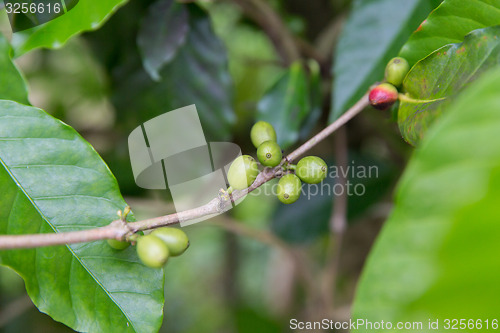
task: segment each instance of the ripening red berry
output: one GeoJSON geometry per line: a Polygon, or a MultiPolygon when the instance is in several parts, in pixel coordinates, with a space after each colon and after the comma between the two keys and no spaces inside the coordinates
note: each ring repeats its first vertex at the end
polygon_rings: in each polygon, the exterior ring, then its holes
{"type": "Polygon", "coordinates": [[[381,110],[385,110],[389,108],[397,101],[398,97],[398,92],[396,88],[391,84],[387,83],[383,83],[372,89],[369,94],[369,100],[371,105],[375,108],[381,110]]]}

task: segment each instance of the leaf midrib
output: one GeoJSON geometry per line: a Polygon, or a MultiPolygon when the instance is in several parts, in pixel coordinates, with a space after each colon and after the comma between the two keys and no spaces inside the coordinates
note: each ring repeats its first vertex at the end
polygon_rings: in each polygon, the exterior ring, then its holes
{"type": "MultiPolygon", "coordinates": [[[[12,173],[10,169],[0,155],[0,162],[16,185],[18,189],[22,192],[36,210],[40,216],[50,227],[54,233],[58,233],[58,231],[55,227],[42,212],[39,206],[35,203],[33,198],[27,193],[21,183],[12,173]]],[[[135,332],[138,332],[128,315],[120,305],[116,301],[112,296],[106,289],[101,282],[89,269],[80,259],[69,245],[65,244],[66,248],[69,250],[73,257],[77,259],[80,264],[94,280],[102,289],[110,299],[120,310],[123,315],[127,320],[130,324],[135,332]]],[[[43,138],[23,138],[26,139],[45,139],[43,138]]],[[[66,139],[54,138],[49,138],[51,139],[62,140],[66,139]]],[[[106,199],[108,198],[97,197],[96,198],[106,199]]],[[[0,139],[0,141],[10,141],[6,140],[0,139]]],[[[25,116],[23,117],[34,118],[29,116],[25,116]]],[[[84,169],[88,169],[90,168],[79,167],[84,169]]],[[[38,252],[35,248],[35,253],[39,253],[38,252]]],[[[14,118],[16,116],[11,116],[14,118]]],[[[38,276],[37,279],[38,282],[38,276]]]]}

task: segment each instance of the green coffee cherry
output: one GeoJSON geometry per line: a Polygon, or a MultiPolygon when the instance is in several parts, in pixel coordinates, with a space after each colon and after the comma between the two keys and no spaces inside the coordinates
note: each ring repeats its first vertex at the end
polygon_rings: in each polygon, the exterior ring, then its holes
{"type": "Polygon", "coordinates": [[[159,268],[165,265],[169,257],[169,251],[167,245],[159,238],[150,234],[145,236],[140,237],[137,242],[137,253],[140,259],[146,266],[154,268],[159,268]]]}
{"type": "Polygon", "coordinates": [[[229,183],[232,188],[236,190],[241,190],[246,188],[250,186],[255,180],[259,172],[257,163],[254,158],[248,155],[242,155],[235,159],[231,165],[228,171],[227,175],[229,183]]]}
{"type": "Polygon", "coordinates": [[[301,181],[296,175],[292,174],[287,174],[281,178],[278,184],[277,191],[277,196],[280,201],[285,204],[289,204],[293,203],[299,199],[301,192],[301,181]]]}
{"type": "Polygon", "coordinates": [[[381,110],[385,110],[392,106],[398,99],[398,92],[396,88],[391,84],[387,83],[383,83],[372,89],[369,94],[369,101],[372,106],[377,109],[381,110]]]}
{"type": "Polygon", "coordinates": [[[257,157],[261,164],[265,166],[274,167],[278,165],[281,161],[282,157],[282,152],[280,146],[274,141],[266,141],[260,145],[257,150],[257,157]]]}
{"type": "Polygon", "coordinates": [[[403,81],[410,69],[409,64],[406,59],[399,57],[395,57],[389,61],[386,67],[385,72],[385,78],[387,82],[392,84],[397,87],[401,85],[403,81]]]}
{"type": "Polygon", "coordinates": [[[165,243],[169,250],[169,254],[173,257],[178,256],[185,252],[189,245],[189,240],[186,234],[180,228],[176,228],[164,227],[166,228],[161,228],[154,231],[150,234],[159,238],[165,243]]]}
{"type": "Polygon", "coordinates": [[[299,178],[306,183],[313,184],[319,183],[325,179],[327,174],[327,166],[325,162],[321,158],[314,156],[308,156],[301,159],[298,163],[296,167],[296,173],[299,178]]]}
{"type": "Polygon", "coordinates": [[[253,144],[257,149],[263,142],[270,141],[277,141],[276,133],[273,127],[270,123],[263,121],[259,121],[254,124],[251,130],[250,135],[253,144]]]}
{"type": "Polygon", "coordinates": [[[108,239],[107,242],[110,247],[116,250],[123,250],[127,248],[130,244],[129,242],[125,241],[121,241],[114,239],[108,239]]]}

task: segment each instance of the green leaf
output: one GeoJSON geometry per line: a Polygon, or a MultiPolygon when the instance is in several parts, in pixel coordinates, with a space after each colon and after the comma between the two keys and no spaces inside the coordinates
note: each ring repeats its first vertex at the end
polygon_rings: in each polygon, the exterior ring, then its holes
{"type": "Polygon", "coordinates": [[[1,71],[0,80],[0,99],[14,100],[26,104],[28,104],[27,90],[26,83],[15,65],[12,61],[11,57],[12,49],[5,37],[0,33],[0,67],[1,71]]]}
{"type": "Polygon", "coordinates": [[[174,59],[159,72],[163,79],[160,83],[151,81],[142,68],[135,68],[120,78],[114,100],[117,108],[122,112],[128,113],[127,120],[131,122],[136,117],[133,126],[164,113],[187,105],[196,104],[205,133],[208,141],[228,140],[231,136],[231,129],[235,119],[232,103],[233,86],[227,67],[227,58],[224,46],[218,38],[214,35],[208,15],[195,4],[185,5],[189,13],[189,23],[190,29],[185,43],[180,49],[174,59]]]}
{"type": "Polygon", "coordinates": [[[272,124],[276,130],[278,141],[282,149],[286,149],[295,143],[299,138],[300,131],[311,110],[311,105],[308,79],[304,69],[300,63],[296,62],[290,68],[269,90],[259,102],[257,106],[257,120],[261,120],[266,121],[272,124]]]}
{"type": "Polygon", "coordinates": [[[290,243],[306,243],[314,241],[329,232],[329,221],[332,214],[332,207],[335,195],[345,191],[348,195],[348,217],[351,221],[362,214],[388,192],[395,179],[394,168],[386,162],[356,153],[351,153],[347,169],[341,169],[333,162],[329,162],[329,173],[326,179],[320,184],[303,184],[303,192],[298,201],[291,205],[284,205],[280,203],[272,220],[271,229],[278,236],[290,243]],[[336,183],[341,172],[348,176],[348,182],[344,187],[336,183]]]}
{"type": "MultiPolygon", "coordinates": [[[[430,332],[426,326],[428,319],[440,319],[440,329],[435,331],[443,331],[443,318],[471,318],[483,320],[483,331],[486,327],[484,320],[498,318],[498,311],[500,268],[498,261],[500,229],[498,203],[500,199],[500,120],[498,88],[500,84],[500,71],[496,69],[471,85],[449,109],[439,122],[432,127],[413,157],[399,185],[394,210],[385,225],[370,255],[360,281],[354,305],[354,319],[361,318],[372,321],[381,320],[394,322],[411,320],[424,321],[424,331],[430,332]]],[[[373,332],[363,327],[356,332],[373,332]]]]}
{"type": "Polygon", "coordinates": [[[500,62],[500,26],[477,30],[467,35],[463,43],[444,46],[416,64],[407,76],[403,84],[406,93],[400,100],[400,105],[398,113],[398,121],[400,130],[405,140],[414,145],[418,143],[434,120],[440,117],[450,100],[468,84],[490,68],[497,66],[500,62]]]}
{"type": "MultiPolygon", "coordinates": [[[[39,109],[21,105],[11,101],[0,101],[0,186],[2,193],[0,200],[0,234],[53,233],[88,229],[106,225],[116,218],[116,211],[127,206],[121,196],[115,179],[105,164],[90,145],[85,141],[70,127],[55,119],[39,109]]],[[[0,251],[1,264],[11,267],[25,279],[27,292],[39,310],[78,331],[99,332],[156,332],[161,325],[163,302],[163,271],[148,268],[141,264],[133,247],[121,252],[113,251],[104,240],[86,243],[21,250],[0,251]]]]}
{"type": "Polygon", "coordinates": [[[12,43],[16,57],[21,55],[31,50],[43,47],[46,48],[58,48],[64,45],[69,38],[86,31],[94,30],[100,27],[117,9],[125,4],[128,0],[101,0],[97,1],[91,0],[79,0],[78,4],[68,12],[61,16],[42,25],[30,29],[17,32],[13,34],[12,43]]]}
{"type": "Polygon", "coordinates": [[[178,50],[184,43],[189,29],[188,18],[188,14],[185,5],[178,3],[174,0],[160,0],[151,5],[146,16],[143,18],[143,22],[139,31],[137,43],[142,54],[144,67],[151,77],[156,81],[160,81],[160,76],[158,72],[162,67],[173,59],[178,50]]]}
{"type": "Polygon", "coordinates": [[[375,82],[383,79],[385,65],[391,58],[395,56],[412,32],[434,7],[436,1],[422,0],[356,0],[353,5],[352,12],[344,27],[335,52],[333,65],[334,81],[332,95],[332,110],[329,120],[333,122],[358,100],[362,97],[370,86],[375,82]]]}
{"type": "Polygon", "coordinates": [[[474,30],[500,24],[500,0],[445,0],[417,29],[402,48],[400,52],[400,56],[406,58],[411,66],[434,51],[448,44],[460,42],[463,40],[464,36],[474,30]]]}

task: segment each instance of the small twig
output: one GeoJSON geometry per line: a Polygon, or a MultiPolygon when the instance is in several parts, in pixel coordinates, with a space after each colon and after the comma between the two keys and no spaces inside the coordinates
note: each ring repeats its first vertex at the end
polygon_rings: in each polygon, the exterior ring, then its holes
{"type": "Polygon", "coordinates": [[[263,66],[274,67],[281,67],[283,63],[278,60],[272,59],[260,59],[243,55],[241,57],[242,62],[244,62],[246,67],[247,66],[251,67],[256,66],[260,66],[265,67],[263,66]]]}
{"type": "Polygon", "coordinates": [[[287,66],[301,57],[292,35],[280,17],[266,1],[260,0],[234,0],[243,10],[247,16],[256,22],[267,34],[273,43],[277,51],[287,66]]]}
{"type": "Polygon", "coordinates": [[[297,37],[295,39],[296,44],[303,55],[307,57],[307,58],[311,58],[317,61],[320,65],[320,67],[326,69],[328,61],[327,60],[323,55],[318,52],[313,45],[312,45],[307,41],[301,38],[297,37]]]}
{"type": "Polygon", "coordinates": [[[251,238],[260,242],[280,249],[289,256],[296,267],[297,272],[301,278],[308,290],[313,290],[316,288],[315,284],[315,280],[311,270],[307,265],[306,261],[298,251],[287,244],[268,230],[255,229],[247,226],[247,225],[237,222],[231,218],[227,217],[222,217],[222,219],[208,222],[211,224],[220,227],[235,234],[251,238]]]}
{"type": "Polygon", "coordinates": [[[287,244],[267,230],[263,230],[251,228],[246,225],[241,223],[237,223],[231,218],[224,217],[221,219],[217,219],[209,222],[208,224],[220,227],[226,230],[239,235],[248,237],[258,241],[262,243],[282,249],[286,251],[290,250],[290,248],[287,244]]]}
{"type": "MultiPolygon", "coordinates": [[[[323,285],[323,293],[325,309],[328,316],[334,312],[334,299],[340,259],[343,238],[347,225],[347,209],[348,201],[347,192],[345,189],[341,194],[334,197],[333,208],[329,226],[330,228],[330,240],[328,246],[327,258],[322,281],[323,285]]],[[[335,138],[335,158],[337,165],[341,170],[345,170],[348,165],[348,151],[347,134],[344,126],[337,131],[335,138]]],[[[347,184],[347,180],[343,172],[340,172],[337,181],[343,188],[347,184]]]]}
{"type": "MultiPolygon", "coordinates": [[[[333,213],[330,222],[330,231],[334,234],[343,234],[347,225],[347,191],[342,191],[341,195],[335,197],[335,200],[333,206],[333,213]]],[[[348,166],[348,151],[347,132],[345,127],[341,127],[337,132],[335,138],[335,159],[337,164],[342,170],[346,170],[348,166]]],[[[347,182],[347,179],[344,172],[341,172],[337,180],[344,188],[347,182]]]]}
{"type": "MultiPolygon", "coordinates": [[[[41,234],[15,235],[10,235],[0,236],[0,249],[29,248],[58,245],[86,242],[105,239],[112,239],[123,240],[132,235],[138,231],[151,229],[176,224],[182,221],[187,221],[210,215],[224,212],[230,205],[230,200],[221,203],[221,199],[217,197],[213,199],[208,203],[199,207],[181,212],[125,224],[119,219],[112,222],[108,225],[103,227],[79,231],[41,234]]],[[[273,169],[266,168],[259,174],[254,182],[248,189],[236,191],[232,193],[231,200],[236,201],[242,198],[250,192],[261,186],[272,179],[282,174],[283,171],[282,166],[286,161],[290,162],[308,151],[318,143],[323,140],[369,105],[366,93],[356,104],[333,123],[324,129],[284,158],[281,164],[273,169]]]]}
{"type": "Polygon", "coordinates": [[[318,53],[325,59],[332,59],[332,54],[335,50],[342,27],[344,26],[346,15],[343,13],[333,19],[328,25],[318,36],[313,46],[318,53]]]}

